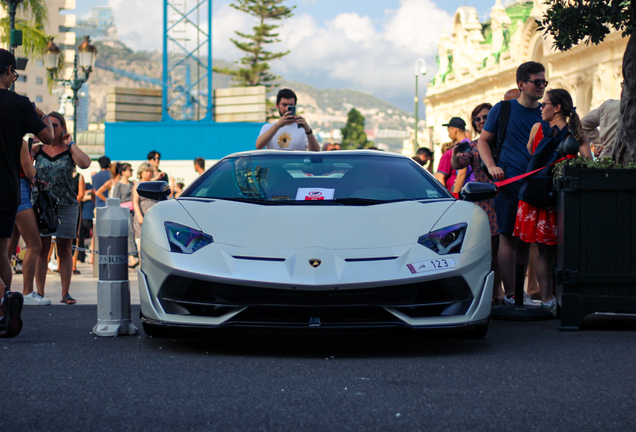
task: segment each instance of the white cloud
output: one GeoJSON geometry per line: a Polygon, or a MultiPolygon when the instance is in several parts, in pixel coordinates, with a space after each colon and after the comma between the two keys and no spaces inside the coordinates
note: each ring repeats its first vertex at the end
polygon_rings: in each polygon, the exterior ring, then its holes
{"type": "Polygon", "coordinates": [[[438,38],[442,31],[450,26],[452,18],[447,12],[437,8],[435,4],[430,0],[401,0],[401,6],[392,16],[392,18],[385,27],[385,37],[390,41],[401,47],[405,47],[418,54],[424,56],[434,55],[437,51],[437,46],[438,38]]]}
{"type": "Polygon", "coordinates": [[[241,38],[236,35],[235,31],[247,34],[251,33],[251,29],[256,23],[256,19],[245,13],[237,10],[228,5],[224,5],[214,12],[212,29],[213,37],[213,58],[228,60],[236,60],[244,55],[241,53],[230,40],[230,38],[241,41],[241,38]]]}
{"type": "Polygon", "coordinates": [[[145,0],[141,1],[119,0],[109,0],[108,5],[113,9],[118,35],[125,44],[136,50],[162,50],[163,16],[163,0],[145,0]]]}
{"type": "Polygon", "coordinates": [[[355,42],[369,41],[376,38],[377,34],[374,28],[371,20],[367,17],[361,17],[354,13],[344,13],[337,16],[331,23],[336,30],[340,30],[348,40],[355,42]]]}
{"type": "MultiPolygon", "coordinates": [[[[273,52],[292,51],[289,55],[270,64],[274,73],[321,88],[336,85],[346,88],[368,92],[382,98],[394,100],[400,94],[412,101],[414,64],[418,57],[423,57],[427,60],[430,78],[434,68],[433,58],[437,51],[438,38],[443,29],[450,28],[452,17],[429,0],[400,0],[398,9],[386,10],[383,18],[377,22],[367,16],[351,12],[339,14],[331,21],[320,23],[307,14],[298,14],[282,22],[283,26],[278,29],[280,43],[266,47],[273,52]]],[[[114,9],[119,36],[123,41],[134,49],[162,50],[162,0],[109,0],[109,5],[114,9]]],[[[236,37],[234,30],[249,33],[256,22],[254,18],[227,5],[216,8],[213,15],[213,57],[227,60],[238,60],[243,54],[228,40],[236,37]]]]}
{"type": "Polygon", "coordinates": [[[414,85],[413,68],[418,57],[428,58],[429,78],[434,68],[433,59],[437,51],[438,38],[444,28],[449,28],[453,17],[438,8],[429,0],[401,0],[399,9],[386,11],[384,24],[381,29],[375,28],[370,18],[353,13],[342,13],[331,21],[318,25],[313,18],[307,15],[296,16],[287,21],[280,31],[282,42],[274,51],[292,50],[289,55],[271,64],[273,71],[288,79],[301,81],[322,88],[325,82],[337,82],[348,88],[367,92],[386,99],[391,96],[404,95],[411,104],[414,85]]]}

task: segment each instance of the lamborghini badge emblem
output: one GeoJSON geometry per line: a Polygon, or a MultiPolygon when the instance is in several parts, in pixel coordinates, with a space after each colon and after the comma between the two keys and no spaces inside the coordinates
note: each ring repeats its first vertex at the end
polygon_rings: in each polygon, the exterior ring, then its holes
{"type": "Polygon", "coordinates": [[[310,259],[309,262],[312,267],[316,268],[321,265],[322,261],[319,259],[310,259]]]}

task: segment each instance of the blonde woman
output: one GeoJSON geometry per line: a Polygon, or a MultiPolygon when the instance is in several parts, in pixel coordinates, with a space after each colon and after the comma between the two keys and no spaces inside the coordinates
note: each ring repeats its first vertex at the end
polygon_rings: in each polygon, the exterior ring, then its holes
{"type": "Polygon", "coordinates": [[[139,166],[137,176],[139,180],[133,189],[132,197],[134,213],[134,219],[135,237],[140,239],[141,229],[143,222],[145,213],[158,202],[158,201],[142,197],[137,193],[137,186],[143,182],[151,181],[154,174],[154,168],[150,163],[144,162],[139,166]]]}

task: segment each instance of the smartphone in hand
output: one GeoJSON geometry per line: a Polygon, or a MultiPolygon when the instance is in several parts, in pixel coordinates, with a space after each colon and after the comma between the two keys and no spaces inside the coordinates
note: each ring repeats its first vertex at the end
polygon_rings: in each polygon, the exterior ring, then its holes
{"type": "Polygon", "coordinates": [[[289,105],[287,109],[287,112],[291,113],[292,116],[296,116],[296,106],[294,105],[289,105]]]}
{"type": "Polygon", "coordinates": [[[461,153],[469,153],[471,150],[471,146],[469,141],[464,141],[458,144],[458,151],[461,153]]]}

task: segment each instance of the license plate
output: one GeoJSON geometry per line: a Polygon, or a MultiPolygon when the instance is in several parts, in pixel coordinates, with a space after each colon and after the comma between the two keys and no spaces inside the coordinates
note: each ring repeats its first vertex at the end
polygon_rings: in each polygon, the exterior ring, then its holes
{"type": "Polygon", "coordinates": [[[457,267],[455,263],[453,258],[445,258],[443,259],[438,259],[419,262],[407,264],[408,269],[414,274],[428,272],[438,270],[444,270],[453,268],[457,267]]]}

